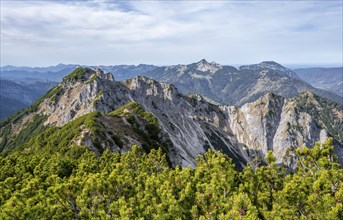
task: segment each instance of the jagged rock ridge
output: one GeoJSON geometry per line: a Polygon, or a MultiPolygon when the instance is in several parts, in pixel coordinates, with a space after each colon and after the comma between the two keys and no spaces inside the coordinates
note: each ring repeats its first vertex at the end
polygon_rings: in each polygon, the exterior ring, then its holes
{"type": "MultiPolygon", "coordinates": [[[[62,126],[83,115],[97,111],[105,115],[131,102],[137,102],[145,112],[149,112],[158,120],[158,127],[161,132],[159,136],[172,143],[167,151],[170,160],[174,165],[179,164],[183,166],[195,165],[196,156],[203,153],[209,148],[223,151],[232,158],[239,168],[256,157],[263,158],[268,150],[273,150],[278,162],[294,166],[292,150],[300,145],[312,146],[315,141],[324,141],[329,136],[334,136],[336,143],[335,153],[342,159],[342,145],[343,141],[341,124],[342,120],[342,105],[337,104],[318,97],[309,91],[291,99],[286,99],[280,96],[268,93],[252,103],[247,103],[240,108],[226,105],[215,105],[208,102],[201,96],[196,94],[188,95],[181,95],[173,85],[166,83],[161,83],[145,77],[137,77],[119,82],[114,80],[111,74],[105,74],[99,69],[94,70],[78,68],[53,90],[56,94],[50,94],[37,106],[37,110],[33,113],[24,115],[18,122],[11,122],[12,133],[19,134],[23,124],[30,122],[34,115],[46,115],[45,125],[56,126],[62,126]]],[[[110,141],[104,144],[111,145],[110,141]]],[[[3,135],[0,140],[5,140],[3,135]]],[[[4,134],[3,129],[0,134],[4,134]]]]}

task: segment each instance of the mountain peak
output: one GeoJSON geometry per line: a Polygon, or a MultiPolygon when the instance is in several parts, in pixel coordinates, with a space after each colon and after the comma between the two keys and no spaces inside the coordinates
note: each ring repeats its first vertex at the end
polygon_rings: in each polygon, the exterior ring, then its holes
{"type": "Polygon", "coordinates": [[[114,77],[113,77],[112,73],[108,72],[109,73],[104,73],[101,69],[97,67],[96,69],[95,67],[95,73],[98,78],[107,80],[114,81],[114,77]]]}
{"type": "Polygon", "coordinates": [[[286,76],[295,79],[300,79],[296,74],[296,73],[289,69],[274,61],[263,61],[262,63],[256,64],[240,66],[239,69],[242,70],[251,70],[255,71],[264,70],[270,70],[275,72],[283,76],[286,76]]]}
{"type": "Polygon", "coordinates": [[[89,68],[85,68],[80,66],[70,73],[70,74],[63,78],[63,82],[68,82],[83,81],[88,79],[95,71],[89,68]]]}
{"type": "Polygon", "coordinates": [[[199,65],[203,64],[201,65],[207,65],[205,64],[209,65],[210,64],[206,59],[202,59],[195,64],[199,65]]]}
{"type": "Polygon", "coordinates": [[[275,70],[290,71],[289,69],[274,61],[264,61],[258,64],[255,64],[258,66],[262,68],[275,70]]]}
{"type": "Polygon", "coordinates": [[[196,70],[203,72],[209,72],[214,73],[218,71],[220,68],[221,70],[221,66],[215,62],[208,62],[207,60],[203,59],[198,62],[194,64],[196,64],[196,70]]]}
{"type": "Polygon", "coordinates": [[[282,65],[274,61],[263,61],[259,64],[269,65],[282,66],[282,65]]]}
{"type": "Polygon", "coordinates": [[[91,78],[93,75],[101,79],[105,79],[107,80],[114,81],[113,75],[110,73],[106,73],[106,74],[99,68],[98,67],[93,70],[94,69],[78,66],[75,70],[65,77],[63,78],[63,82],[68,82],[85,81],[91,78]]]}
{"type": "Polygon", "coordinates": [[[238,67],[241,69],[249,69],[253,70],[264,69],[273,69],[273,70],[277,68],[279,69],[281,68],[288,69],[284,67],[280,64],[274,61],[263,61],[257,64],[245,65],[238,67]]]}

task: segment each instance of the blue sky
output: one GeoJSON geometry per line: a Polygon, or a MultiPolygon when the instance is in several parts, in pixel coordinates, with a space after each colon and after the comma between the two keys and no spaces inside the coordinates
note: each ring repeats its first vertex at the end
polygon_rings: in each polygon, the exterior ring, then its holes
{"type": "Polygon", "coordinates": [[[142,63],[164,65],[195,62],[203,58],[223,64],[245,64],[256,63],[266,60],[273,60],[282,64],[306,64],[315,66],[337,64],[342,65],[343,56],[342,33],[343,6],[341,1],[177,1],[105,1],[18,1],[1,1],[1,66],[8,65],[44,66],[65,63],[96,65],[137,64],[142,63]]]}

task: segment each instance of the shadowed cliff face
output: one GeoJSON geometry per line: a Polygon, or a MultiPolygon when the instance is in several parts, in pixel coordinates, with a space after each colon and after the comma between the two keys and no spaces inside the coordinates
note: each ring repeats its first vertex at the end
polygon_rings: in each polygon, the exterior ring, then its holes
{"type": "MultiPolygon", "coordinates": [[[[293,166],[293,150],[297,147],[305,145],[309,147],[316,141],[325,141],[330,135],[335,138],[336,147],[335,152],[343,159],[342,142],[342,106],[318,97],[311,92],[307,92],[290,99],[286,99],[280,96],[268,93],[255,101],[244,105],[240,108],[226,105],[215,105],[208,102],[201,96],[196,94],[188,95],[181,95],[173,84],[161,83],[145,77],[138,77],[118,82],[114,80],[111,74],[105,74],[99,69],[94,70],[79,68],[67,77],[38,103],[35,111],[22,115],[20,119],[5,123],[1,129],[1,142],[5,139],[4,128],[11,130],[6,133],[6,139],[15,138],[26,125],[31,122],[34,115],[45,115],[44,126],[63,126],[82,116],[95,111],[102,113],[100,126],[103,133],[108,134],[107,126],[122,127],[139,127],[148,135],[150,130],[144,123],[132,124],[122,122],[109,118],[107,114],[129,103],[135,102],[146,112],[156,117],[160,144],[166,143],[169,160],[175,165],[179,164],[183,166],[196,166],[196,156],[203,153],[210,148],[222,151],[230,156],[239,168],[256,157],[263,158],[269,149],[273,151],[278,163],[283,163],[293,166]]],[[[102,148],[108,148],[119,151],[112,137],[112,141],[102,141],[102,148]]],[[[124,141],[127,147],[131,142],[136,144],[145,140],[137,136],[133,141],[124,141]]],[[[200,66],[201,70],[212,71],[200,66]]],[[[76,142],[87,146],[86,142],[76,142]]],[[[120,136],[131,136],[121,133],[120,136]]],[[[5,147],[11,146],[9,142],[5,147]]]]}

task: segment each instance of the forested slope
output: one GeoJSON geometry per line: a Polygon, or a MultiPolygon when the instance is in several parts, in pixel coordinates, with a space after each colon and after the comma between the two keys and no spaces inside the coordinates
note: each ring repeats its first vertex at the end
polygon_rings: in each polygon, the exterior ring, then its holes
{"type": "Polygon", "coordinates": [[[332,139],[321,146],[317,144],[313,149],[304,148],[297,151],[298,166],[296,172],[287,174],[284,168],[275,165],[275,159],[270,152],[266,157],[267,166],[258,166],[258,161],[254,161],[241,172],[237,171],[229,158],[223,154],[210,150],[203,156],[198,156],[196,168],[170,168],[162,151],[153,149],[149,154],[145,154],[141,148],[133,146],[131,151],[122,154],[105,151],[100,157],[85,147],[78,146],[34,148],[23,151],[15,151],[6,156],[0,155],[0,219],[7,219],[342,219],[343,183],[343,173],[332,154],[332,139]]]}

